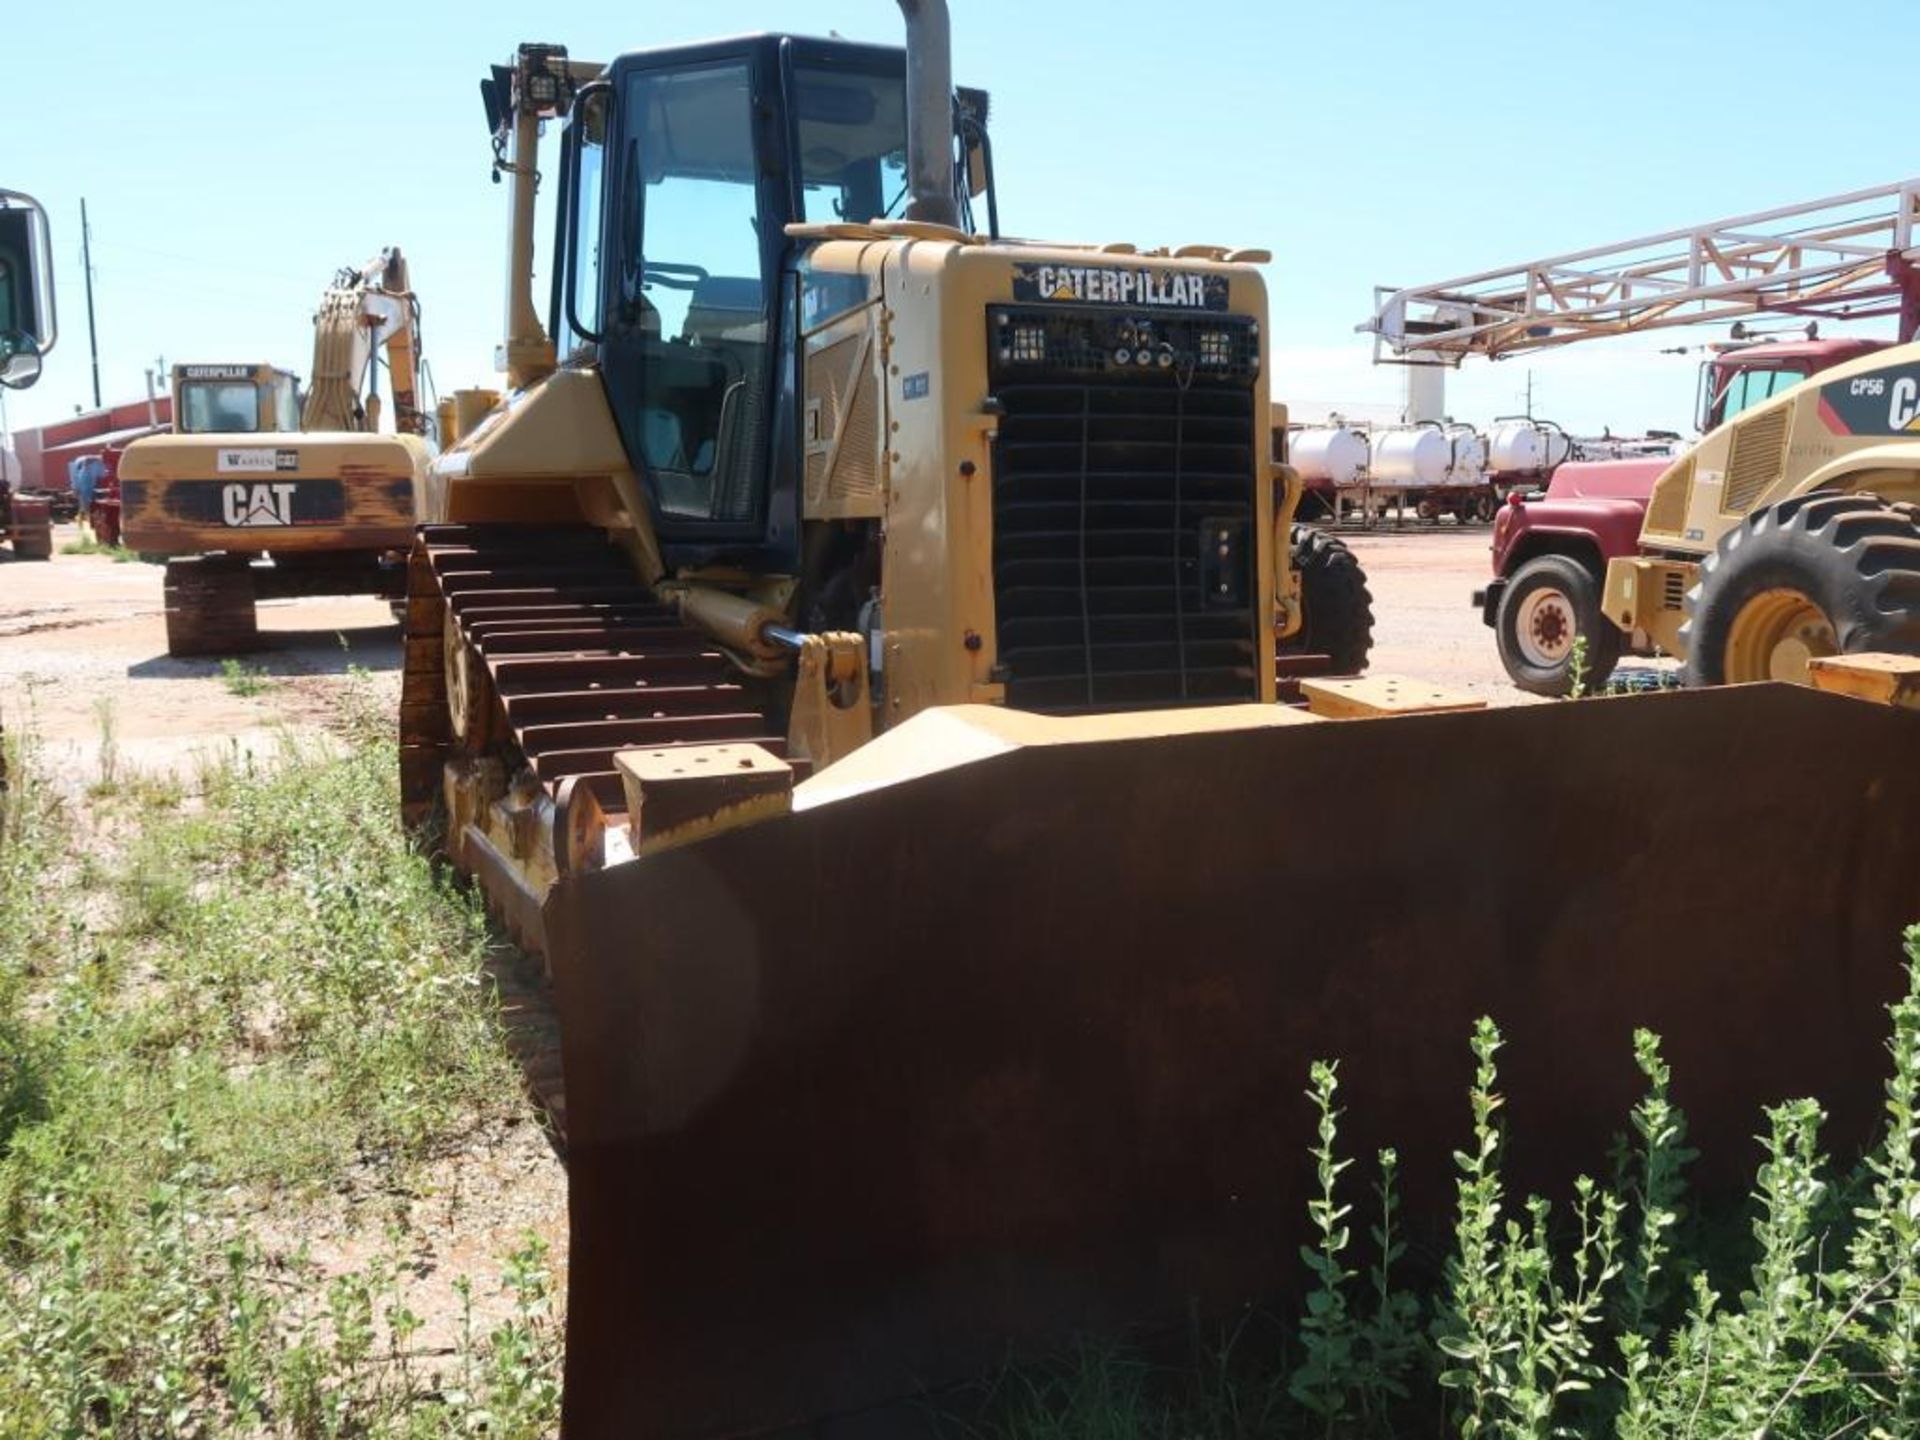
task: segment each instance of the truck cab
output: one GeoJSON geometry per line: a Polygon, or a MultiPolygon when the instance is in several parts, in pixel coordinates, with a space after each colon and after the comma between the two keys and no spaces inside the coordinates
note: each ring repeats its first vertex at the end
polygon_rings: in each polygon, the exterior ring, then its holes
{"type": "Polygon", "coordinates": [[[294,432],[300,430],[300,398],[297,377],[288,371],[265,364],[185,364],[172,367],[174,430],[181,434],[245,434],[294,432]]]}
{"type": "Polygon", "coordinates": [[[56,336],[55,311],[50,268],[50,244],[45,210],[29,196],[0,188],[0,386],[22,390],[39,379],[43,357],[53,346],[56,336]]]}
{"type": "MultiPolygon", "coordinates": [[[[1496,517],[1492,542],[1493,581],[1472,597],[1486,624],[1494,629],[1504,667],[1518,688],[1549,696],[1567,695],[1578,681],[1588,686],[1603,684],[1623,653],[1654,654],[1652,640],[1642,632],[1629,636],[1607,621],[1600,608],[1608,561],[1635,553],[1654,482],[1673,464],[1673,455],[1617,460],[1570,460],[1555,470],[1544,493],[1511,495],[1496,517]],[[1582,674],[1574,675],[1575,640],[1582,635],[1587,641],[1582,674]]],[[[1887,347],[1885,341],[1855,337],[1747,341],[1719,344],[1701,365],[1695,422],[1702,435],[1820,371],[1887,347]]]]}

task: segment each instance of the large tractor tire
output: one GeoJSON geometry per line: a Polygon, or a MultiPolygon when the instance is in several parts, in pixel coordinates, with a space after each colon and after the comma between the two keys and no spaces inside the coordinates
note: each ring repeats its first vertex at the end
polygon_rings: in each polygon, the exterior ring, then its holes
{"type": "Polygon", "coordinates": [[[1515,686],[1534,694],[1564,698],[1574,692],[1576,639],[1586,637],[1585,668],[1579,680],[1587,690],[1604,685],[1619,661],[1624,636],[1601,612],[1601,586],[1587,566],[1569,556],[1548,553],[1525,563],[1512,577],[1502,595],[1495,622],[1498,653],[1515,686]]]}
{"type": "Polygon", "coordinates": [[[1715,553],[1703,561],[1699,581],[1686,596],[1687,616],[1680,633],[1687,656],[1686,683],[1697,686],[1778,679],[1807,684],[1810,658],[1878,650],[1920,655],[1920,511],[1870,495],[1814,492],[1755,513],[1723,537],[1715,553]]]}
{"type": "Polygon", "coordinates": [[[1372,600],[1363,569],[1344,542],[1320,529],[1294,524],[1291,533],[1292,560],[1299,573],[1303,619],[1302,631],[1288,643],[1306,652],[1329,656],[1334,674],[1359,674],[1366,669],[1372,643],[1373,619],[1372,600]]]}

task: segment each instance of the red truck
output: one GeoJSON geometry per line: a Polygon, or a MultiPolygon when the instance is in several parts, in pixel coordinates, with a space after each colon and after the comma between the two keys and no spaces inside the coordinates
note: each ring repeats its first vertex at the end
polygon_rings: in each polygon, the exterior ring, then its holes
{"type": "MultiPolygon", "coordinates": [[[[1494,629],[1501,660],[1516,687],[1541,695],[1562,696],[1572,691],[1575,636],[1586,636],[1586,686],[1604,684],[1625,649],[1640,655],[1654,653],[1643,636],[1627,637],[1599,610],[1608,560],[1637,551],[1642,521],[1655,480],[1675,461],[1670,457],[1614,460],[1569,460],[1555,469],[1544,492],[1531,495],[1515,492],[1495,518],[1492,542],[1492,581],[1472,597],[1486,624],[1494,629]]],[[[1826,368],[1888,346],[1886,341],[1857,338],[1759,342],[1728,347],[1703,364],[1696,424],[1702,435],[1754,404],[1826,368]]]]}

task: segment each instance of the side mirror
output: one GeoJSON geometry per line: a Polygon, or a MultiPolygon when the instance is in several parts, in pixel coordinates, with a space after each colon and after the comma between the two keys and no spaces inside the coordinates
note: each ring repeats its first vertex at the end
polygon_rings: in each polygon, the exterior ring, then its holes
{"type": "Polygon", "coordinates": [[[25,389],[37,381],[42,371],[42,351],[34,336],[20,330],[0,331],[0,385],[12,389],[25,389]]]}
{"type": "Polygon", "coordinates": [[[53,347],[57,337],[57,320],[52,281],[50,232],[44,208],[25,194],[0,189],[0,385],[23,389],[39,378],[42,359],[53,347]]]}

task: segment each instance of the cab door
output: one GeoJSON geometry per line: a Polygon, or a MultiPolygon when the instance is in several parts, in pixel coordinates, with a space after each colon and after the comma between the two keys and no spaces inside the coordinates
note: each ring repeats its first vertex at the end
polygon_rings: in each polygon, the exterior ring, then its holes
{"type": "Polygon", "coordinates": [[[683,560],[767,540],[769,460],[788,323],[780,298],[786,223],[790,214],[776,64],[762,47],[686,50],[651,62],[641,56],[613,75],[616,120],[601,189],[606,198],[599,253],[603,376],[627,449],[643,479],[663,546],[683,560]]]}

